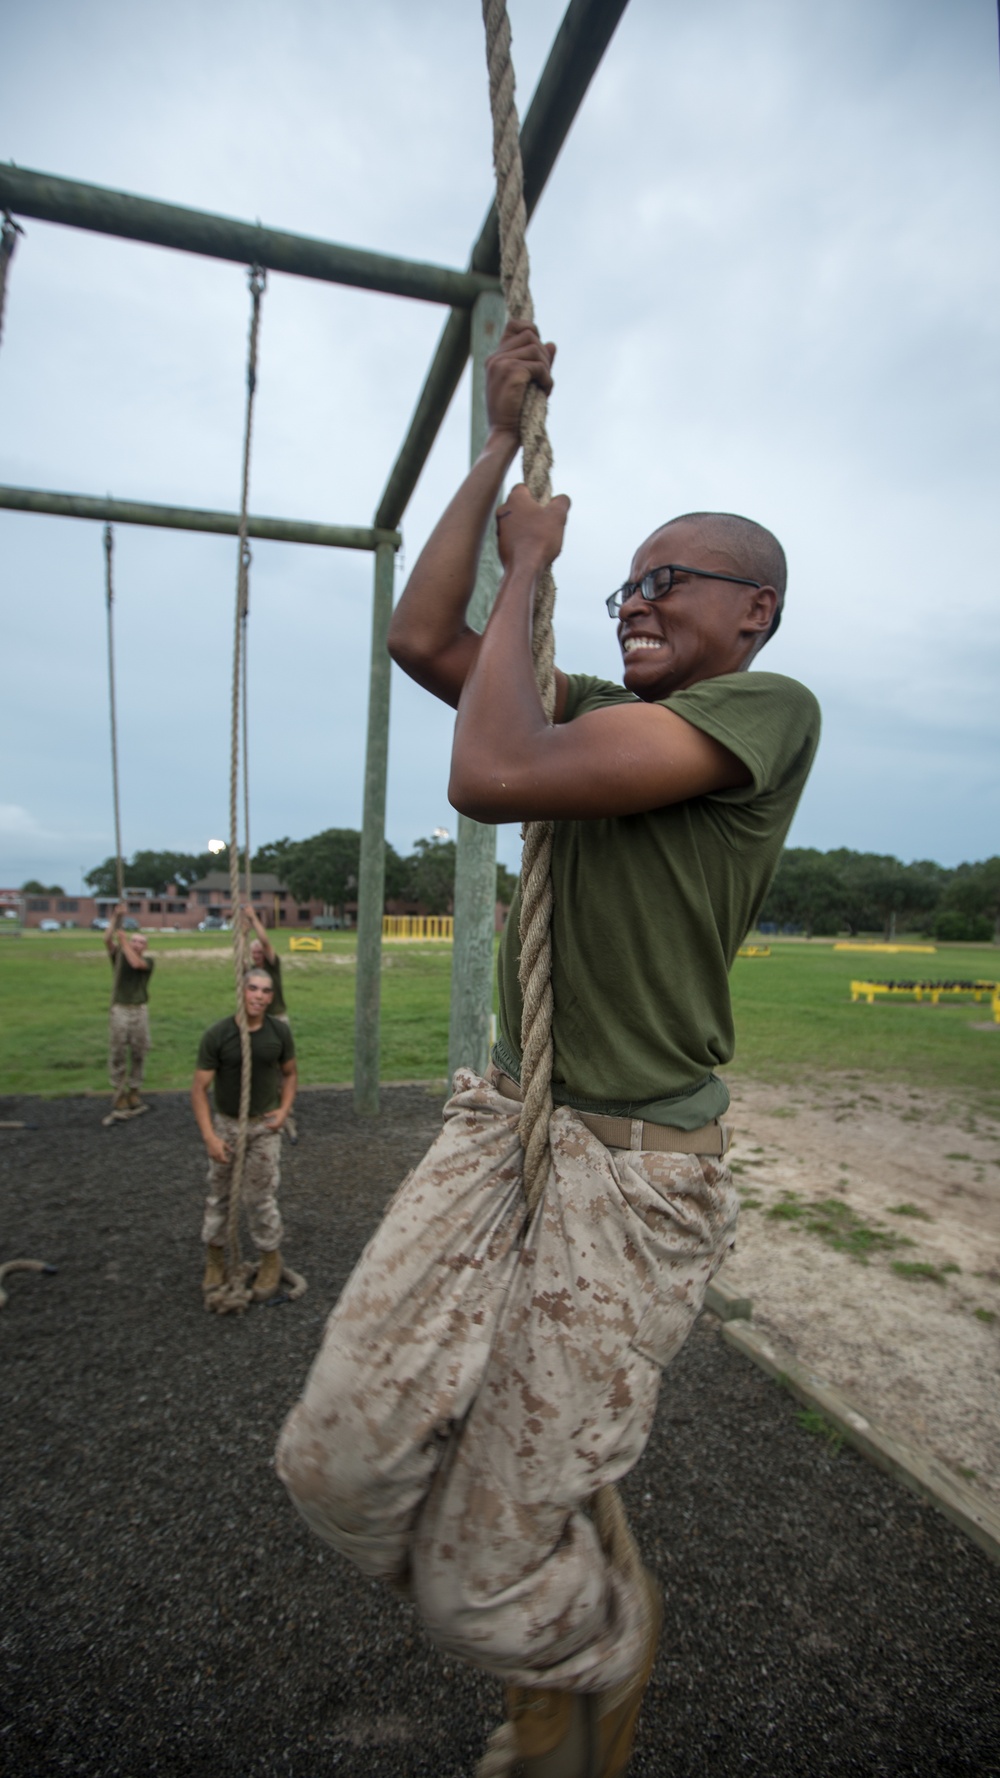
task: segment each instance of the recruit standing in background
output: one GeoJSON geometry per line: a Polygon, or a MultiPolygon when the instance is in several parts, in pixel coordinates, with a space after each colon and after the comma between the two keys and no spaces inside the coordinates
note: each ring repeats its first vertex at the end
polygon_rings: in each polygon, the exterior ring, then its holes
{"type": "Polygon", "coordinates": [[[128,907],[123,901],[115,907],[104,941],[114,972],[109,1019],[109,1071],[113,1094],[112,1110],[104,1123],[122,1121],[149,1109],[141,1099],[145,1060],[151,1045],[148,1009],[148,992],[155,961],[146,955],[147,939],[142,933],[130,935],[121,928],[128,907]]]}

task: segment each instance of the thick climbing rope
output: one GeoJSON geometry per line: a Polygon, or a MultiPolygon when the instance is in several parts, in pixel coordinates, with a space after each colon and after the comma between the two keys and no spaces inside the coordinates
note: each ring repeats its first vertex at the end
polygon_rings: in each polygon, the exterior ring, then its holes
{"type": "MultiPolygon", "coordinates": [[[[552,1109],[551,866],[553,822],[532,820],[523,827],[519,978],[523,1001],[521,1080],[523,1099],[519,1130],[524,1151],[524,1183],[529,1212],[534,1211],[544,1190],[550,1166],[549,1125],[552,1109]]],[[[492,119],[503,294],[510,319],[532,322],[535,317],[530,291],[520,137],[506,0],[482,0],[492,119]]],[[[551,499],[552,452],[546,429],[547,398],[537,384],[528,384],[520,417],[524,480],[533,498],[544,505],[551,499]]],[[[605,1485],[596,1492],[591,1508],[600,1539],[612,1563],[638,1582],[643,1566],[616,1487],[605,1485]]],[[[534,609],[532,655],[539,693],[547,720],[553,719],[555,694],[552,619],[556,594],[551,569],[539,578],[534,609]]],[[[512,1726],[506,1722],[494,1735],[477,1769],[477,1778],[503,1778],[515,1768],[516,1748],[512,1726]]]]}
{"type": "MultiPolygon", "coordinates": [[[[552,895],[550,873],[553,829],[551,821],[530,821],[523,826],[519,977],[522,995],[522,1109],[520,1121],[526,1195],[532,1211],[539,1200],[548,1171],[552,1057],[551,922],[552,895]]],[[[513,320],[534,321],[534,309],[530,293],[523,178],[509,23],[505,0],[483,0],[501,253],[501,280],[508,314],[513,320]]],[[[528,384],[520,417],[524,480],[534,500],[546,505],[551,498],[552,452],[546,429],[547,397],[537,384],[528,384]]],[[[545,715],[552,721],[555,697],[553,615],[556,588],[550,567],[540,578],[535,599],[532,648],[536,679],[545,715]]]]}
{"type": "Polygon", "coordinates": [[[18,236],[24,232],[6,210],[0,228],[0,339],[2,339],[8,272],[16,248],[18,236]]]}

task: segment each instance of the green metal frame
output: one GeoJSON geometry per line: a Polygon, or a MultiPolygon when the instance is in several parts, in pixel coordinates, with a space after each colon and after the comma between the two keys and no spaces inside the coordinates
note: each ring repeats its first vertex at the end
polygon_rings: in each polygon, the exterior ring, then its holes
{"type": "MultiPolygon", "coordinates": [[[[0,166],[0,211],[316,279],[449,305],[450,311],[407,433],[370,528],[250,517],[250,536],[375,552],[370,681],[359,896],[354,1089],[358,1113],[376,1115],[379,1107],[379,1025],[386,785],[390,700],[390,664],[386,645],[401,520],[472,350],[474,364],[472,452],[477,455],[485,425],[482,366],[502,325],[497,211],[492,204],[464,272],[323,241],[8,165],[0,166]]],[[[628,0],[570,0],[520,132],[526,208],[530,217],[628,0]]],[[[485,1066],[491,998],[496,831],[460,817],[449,1065],[485,1066]]],[[[0,487],[0,509],[236,535],[239,520],[232,514],[14,487],[0,487]]],[[[477,582],[472,621],[484,623],[499,581],[498,563],[487,549],[477,582]]]]}

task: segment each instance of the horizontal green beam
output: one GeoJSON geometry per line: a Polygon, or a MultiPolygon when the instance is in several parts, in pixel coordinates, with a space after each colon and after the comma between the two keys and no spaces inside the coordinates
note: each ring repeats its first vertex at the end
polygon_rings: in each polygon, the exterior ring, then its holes
{"type": "MultiPolygon", "coordinates": [[[[238,535],[238,514],[6,486],[0,486],[0,508],[83,519],[225,535],[238,535]]],[[[255,538],[328,547],[373,551],[382,543],[398,548],[402,540],[398,532],[390,529],[333,525],[297,520],[252,516],[248,517],[248,534],[255,538]]]]}
{"type": "Polygon", "coordinates": [[[463,271],[351,247],[270,228],[27,169],[0,164],[0,210],[23,216],[243,264],[258,264],[275,271],[468,309],[483,290],[499,287],[495,272],[463,271]]]}

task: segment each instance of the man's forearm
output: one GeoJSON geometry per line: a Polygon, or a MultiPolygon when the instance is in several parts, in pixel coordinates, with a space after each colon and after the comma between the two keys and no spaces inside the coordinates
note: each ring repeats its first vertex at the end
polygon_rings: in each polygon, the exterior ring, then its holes
{"type": "Polygon", "coordinates": [[[490,784],[502,785],[506,773],[523,770],[548,725],[538,691],[532,656],[531,634],[535,587],[545,564],[520,561],[505,571],[495,604],[474,663],[465,682],[456,717],[449,795],[455,807],[476,819],[494,820],[495,814],[481,812],[480,796],[490,797],[490,784]]]}
{"type": "Polygon", "coordinates": [[[211,1108],[205,1087],[199,1082],[194,1082],[191,1089],[191,1102],[193,1114],[203,1141],[207,1145],[215,1133],[212,1121],[211,1108]]]}
{"type": "Polygon", "coordinates": [[[279,1110],[284,1116],[290,1111],[296,1097],[298,1081],[297,1067],[293,1067],[289,1072],[283,1072],[282,1092],[279,1110]]]}
{"type": "Polygon", "coordinates": [[[389,634],[389,649],[393,659],[421,684],[454,703],[478,646],[479,638],[467,625],[466,611],[475,586],[479,555],[506,475],[518,448],[516,437],[504,430],[492,430],[482,452],[429,538],[415,566],[393,616],[389,634]]]}

